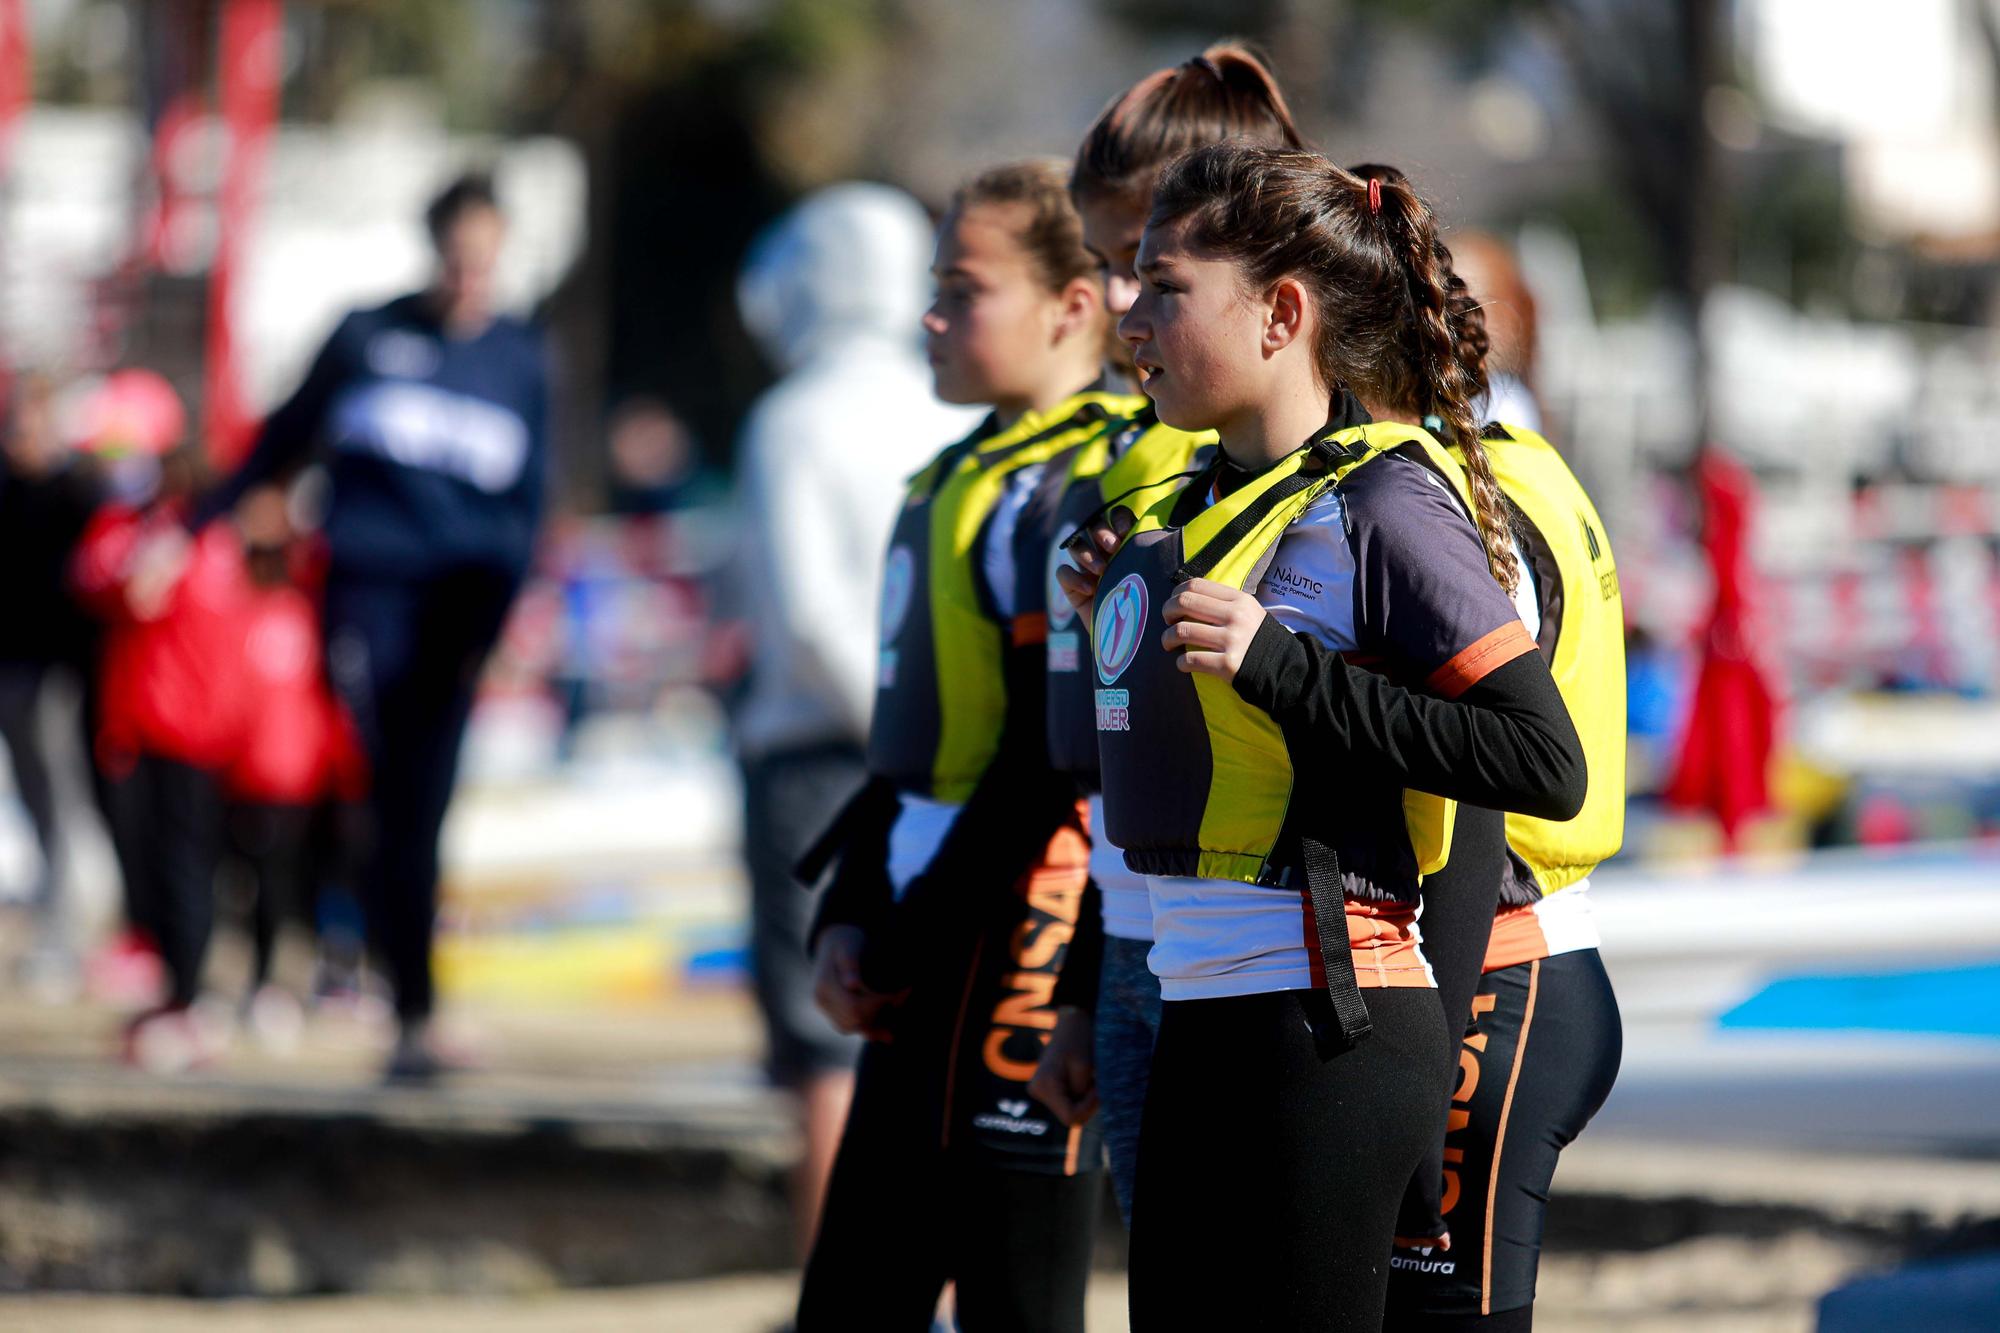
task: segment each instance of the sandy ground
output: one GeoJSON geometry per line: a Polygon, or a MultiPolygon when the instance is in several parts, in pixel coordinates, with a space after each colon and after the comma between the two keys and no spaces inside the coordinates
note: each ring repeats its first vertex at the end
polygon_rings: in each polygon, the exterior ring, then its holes
{"type": "MultiPolygon", "coordinates": [[[[220,1333],[272,1329],[311,1333],[406,1330],[416,1333],[509,1333],[646,1329],[693,1333],[773,1333],[788,1318],[795,1276],[759,1275],[611,1291],[569,1292],[513,1299],[346,1297],[284,1302],[195,1302],[122,1298],[36,1297],[0,1300],[0,1324],[19,1330],[61,1330],[65,1333],[220,1333]]],[[[1739,1307],[1633,1309],[1649,1286],[1639,1265],[1621,1272],[1585,1271],[1582,1264],[1558,1261],[1546,1271],[1535,1327],[1543,1333],[1587,1333],[1615,1329],[1623,1333],[1807,1333],[1813,1326],[1811,1297],[1779,1291],[1839,1264],[1832,1251],[1808,1253],[1796,1247],[1786,1254],[1762,1256],[1805,1271],[1738,1291],[1739,1307]]],[[[1123,1276],[1102,1273],[1094,1280],[1087,1314],[1090,1333],[1119,1333],[1127,1329],[1123,1276]]],[[[1757,1256],[1711,1250],[1675,1256],[1682,1263],[1738,1273],[1757,1256]]]]}

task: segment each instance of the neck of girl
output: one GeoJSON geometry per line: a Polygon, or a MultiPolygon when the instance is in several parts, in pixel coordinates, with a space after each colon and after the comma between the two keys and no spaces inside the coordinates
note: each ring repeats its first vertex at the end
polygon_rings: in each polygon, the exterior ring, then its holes
{"type": "Polygon", "coordinates": [[[1003,430],[1010,427],[1029,412],[1045,413],[1066,400],[1089,389],[1102,376],[1102,368],[1093,361],[1090,365],[1071,368],[1060,376],[1052,375],[1041,385],[1031,391],[994,401],[992,405],[998,425],[1003,430]]]}
{"type": "MultiPolygon", "coordinates": [[[[1315,385],[1308,391],[1275,397],[1219,428],[1220,447],[1230,460],[1245,471],[1258,471],[1295,451],[1317,436],[1328,423],[1329,397],[1315,385]]],[[[1422,419],[1406,411],[1363,399],[1360,403],[1372,421],[1419,425],[1422,419]]]]}
{"type": "Polygon", "coordinates": [[[1220,447],[1231,462],[1248,471],[1259,471],[1302,447],[1327,424],[1330,396],[1309,377],[1298,377],[1218,426],[1220,447]]]}

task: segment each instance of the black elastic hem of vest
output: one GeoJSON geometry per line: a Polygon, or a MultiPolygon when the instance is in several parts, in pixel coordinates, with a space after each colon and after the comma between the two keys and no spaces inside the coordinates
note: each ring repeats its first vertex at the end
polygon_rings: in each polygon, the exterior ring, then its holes
{"type": "MultiPolygon", "coordinates": [[[[1200,850],[1181,848],[1124,849],[1123,856],[1127,868],[1135,874],[1179,878],[1215,878],[1200,873],[1200,850]]],[[[1386,889],[1371,879],[1346,872],[1343,877],[1343,895],[1361,902],[1379,906],[1415,907],[1418,901],[1414,897],[1386,889]]],[[[1273,857],[1255,882],[1241,881],[1256,887],[1296,893],[1304,873],[1303,860],[1288,856],[1283,861],[1273,857]]],[[[1280,845],[1294,840],[1281,833],[1280,845]]]]}
{"type": "MultiPolygon", "coordinates": [[[[1198,863],[1202,854],[1198,849],[1179,848],[1124,850],[1124,858],[1128,869],[1137,874],[1179,878],[1202,878],[1198,863]]],[[[1288,868],[1274,867],[1267,862],[1254,886],[1273,889],[1287,889],[1291,888],[1292,874],[1288,868]]]]}

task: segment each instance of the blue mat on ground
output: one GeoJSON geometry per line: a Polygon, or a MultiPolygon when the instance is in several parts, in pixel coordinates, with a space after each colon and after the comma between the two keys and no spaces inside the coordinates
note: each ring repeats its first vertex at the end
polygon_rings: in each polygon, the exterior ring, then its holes
{"type": "Polygon", "coordinates": [[[2000,963],[1950,968],[1862,974],[1804,975],[1780,978],[1719,1016],[1719,1026],[1730,1029],[1859,1030],[2000,1037],[2000,963]]]}
{"type": "Polygon", "coordinates": [[[2000,1327],[2000,1254],[1983,1254],[1960,1259],[1917,1263],[1887,1274],[1860,1279],[1823,1297],[1819,1305],[1817,1333],[1876,1333],[1896,1329],[1920,1330],[1924,1333],[1991,1333],[2000,1327]]]}

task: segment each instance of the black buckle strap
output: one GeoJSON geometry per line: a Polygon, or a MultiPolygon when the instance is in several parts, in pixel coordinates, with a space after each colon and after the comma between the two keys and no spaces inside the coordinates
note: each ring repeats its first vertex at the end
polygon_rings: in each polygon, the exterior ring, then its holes
{"type": "Polygon", "coordinates": [[[1169,527],[1184,528],[1196,518],[1204,507],[1203,497],[1214,488],[1224,468],[1231,466],[1218,446],[1211,456],[1176,498],[1168,517],[1169,527]]]}
{"type": "MultiPolygon", "coordinates": [[[[1329,433],[1311,441],[1297,471],[1269,487],[1207,543],[1197,555],[1184,561],[1173,577],[1176,583],[1206,575],[1278,506],[1344,465],[1365,462],[1371,452],[1361,443],[1343,443],[1329,433]]],[[[1194,515],[1176,512],[1176,526],[1185,526],[1194,515]]],[[[1224,464],[1219,450],[1215,466],[1224,464]]]]}
{"type": "Polygon", "coordinates": [[[807,889],[815,888],[835,858],[845,849],[857,828],[887,812],[886,806],[901,801],[892,784],[878,778],[869,778],[847,801],[826,828],[793,865],[792,874],[807,889]]]}
{"type": "Polygon", "coordinates": [[[1334,1022],[1314,1028],[1315,1045],[1323,1061],[1357,1047],[1372,1034],[1372,1022],[1356,982],[1346,924],[1344,885],[1336,852],[1329,845],[1307,836],[1299,842],[1312,907],[1325,981],[1325,993],[1331,1003],[1334,1022]]]}
{"type": "Polygon", "coordinates": [[[1070,535],[1064,538],[1059,548],[1069,553],[1086,542],[1092,528],[1107,516],[1122,501],[1139,492],[1170,484],[1176,481],[1192,480],[1204,474],[1209,469],[1205,466],[1173,474],[1134,486],[1104,502],[1091,511],[1070,535]]]}
{"type": "Polygon", "coordinates": [[[1313,440],[1307,447],[1309,455],[1302,469],[1312,471],[1317,475],[1332,473],[1344,464],[1360,463],[1369,457],[1369,450],[1359,442],[1343,443],[1328,435],[1313,440]]]}
{"type": "Polygon", "coordinates": [[[1172,576],[1172,583],[1177,585],[1188,580],[1205,576],[1280,505],[1300,492],[1319,483],[1320,477],[1303,469],[1274,483],[1236,515],[1192,557],[1185,557],[1172,576]]]}

